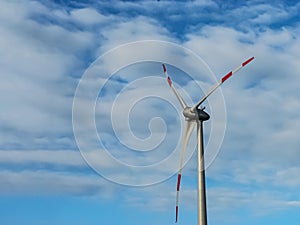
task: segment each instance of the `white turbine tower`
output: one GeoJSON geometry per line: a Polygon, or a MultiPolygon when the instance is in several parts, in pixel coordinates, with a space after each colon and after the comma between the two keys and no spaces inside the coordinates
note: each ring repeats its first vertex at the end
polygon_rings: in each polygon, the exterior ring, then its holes
{"type": "Polygon", "coordinates": [[[203,96],[195,106],[189,107],[182,98],[173,85],[170,77],[167,72],[165,64],[162,65],[169,85],[176,96],[183,110],[183,114],[186,120],[185,125],[185,130],[182,142],[182,148],[177,182],[176,205],[176,223],[178,220],[178,206],[180,185],[185,151],[191,134],[194,128],[195,124],[197,124],[197,134],[198,166],[198,187],[197,191],[198,197],[198,225],[207,225],[206,195],[205,176],[204,154],[203,139],[203,121],[209,120],[210,116],[204,110],[204,108],[198,108],[207,98],[210,95],[223,83],[230,77],[235,73],[254,59],[254,57],[252,57],[247,60],[243,62],[240,66],[226,74],[215,86],[213,86],[207,94],[203,96]]]}

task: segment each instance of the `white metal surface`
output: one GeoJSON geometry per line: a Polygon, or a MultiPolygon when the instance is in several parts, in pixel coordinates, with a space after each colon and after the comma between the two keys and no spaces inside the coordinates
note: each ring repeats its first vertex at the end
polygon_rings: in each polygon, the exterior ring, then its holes
{"type": "Polygon", "coordinates": [[[198,209],[198,225],[207,225],[207,216],[206,197],[205,174],[205,169],[203,135],[203,121],[208,120],[210,116],[205,112],[198,108],[216,89],[230,77],[235,73],[254,59],[254,56],[245,61],[238,67],[226,74],[217,84],[213,86],[207,94],[203,96],[200,100],[196,105],[192,107],[188,107],[180,95],[174,87],[171,79],[167,72],[165,65],[163,63],[164,74],[166,75],[168,83],[177,98],[183,109],[183,114],[186,120],[186,126],[184,136],[182,142],[182,148],[178,176],[177,184],[176,203],[176,223],[178,219],[178,212],[179,196],[181,177],[184,157],[189,139],[196,122],[197,124],[197,142],[198,158],[197,156],[198,164],[197,174],[198,178],[198,184],[197,191],[198,199],[197,203],[198,209]]]}
{"type": "Polygon", "coordinates": [[[198,187],[197,191],[198,203],[198,225],[207,225],[207,215],[206,198],[206,194],[205,173],[205,163],[204,158],[203,129],[203,122],[198,120],[197,123],[197,145],[198,153],[197,151],[198,157],[197,156],[198,162],[198,187]]]}

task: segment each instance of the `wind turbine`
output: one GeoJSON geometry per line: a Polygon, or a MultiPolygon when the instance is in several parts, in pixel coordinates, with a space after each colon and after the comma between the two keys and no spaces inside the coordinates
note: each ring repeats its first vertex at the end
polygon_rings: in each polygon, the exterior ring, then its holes
{"type": "Polygon", "coordinates": [[[164,72],[167,78],[168,83],[178,100],[183,110],[183,114],[186,120],[185,125],[185,130],[182,142],[182,148],[179,168],[177,182],[176,205],[176,223],[178,220],[178,212],[179,194],[181,178],[182,171],[185,151],[191,134],[196,124],[197,124],[197,142],[198,158],[197,156],[198,164],[198,189],[197,187],[198,201],[197,205],[198,207],[198,225],[207,225],[206,193],[205,176],[204,154],[203,133],[203,122],[208,120],[210,118],[209,114],[204,111],[205,108],[199,108],[200,105],[222,84],[230,77],[235,73],[252,61],[254,58],[253,56],[242,63],[240,66],[226,74],[218,83],[211,88],[209,92],[200,99],[197,104],[192,107],[187,106],[187,105],[181,96],[177,91],[174,86],[170,77],[167,72],[166,65],[162,64],[164,72]]]}

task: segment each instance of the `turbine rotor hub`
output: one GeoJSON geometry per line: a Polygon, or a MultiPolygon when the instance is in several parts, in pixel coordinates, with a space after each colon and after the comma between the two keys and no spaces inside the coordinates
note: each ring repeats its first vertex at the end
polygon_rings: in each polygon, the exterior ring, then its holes
{"type": "Polygon", "coordinates": [[[193,109],[190,107],[186,107],[185,109],[184,107],[183,113],[184,117],[188,120],[196,120],[197,118],[197,113],[191,110],[193,109]]]}

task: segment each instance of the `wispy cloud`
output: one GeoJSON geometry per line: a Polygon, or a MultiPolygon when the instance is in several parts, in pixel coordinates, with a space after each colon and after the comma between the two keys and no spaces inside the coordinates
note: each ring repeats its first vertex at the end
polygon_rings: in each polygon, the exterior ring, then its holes
{"type": "MultiPolygon", "coordinates": [[[[300,107],[299,100],[299,25],[297,21],[300,4],[291,4],[276,2],[268,4],[257,1],[242,3],[236,6],[218,1],[190,1],[176,4],[172,1],[142,1],[134,2],[118,1],[113,4],[98,1],[72,2],[61,5],[48,2],[24,1],[19,2],[1,1],[0,6],[0,48],[1,80],[0,97],[1,108],[0,117],[0,160],[1,194],[28,193],[89,195],[107,193],[115,194],[120,189],[91,172],[79,153],[73,135],[71,117],[73,96],[80,77],[88,65],[107,50],[130,41],[149,39],[172,41],[193,50],[206,61],[218,78],[252,55],[256,58],[254,63],[235,77],[223,88],[227,109],[227,130],[220,154],[207,172],[208,179],[212,182],[209,187],[210,208],[219,212],[227,209],[229,204],[233,210],[246,205],[249,210],[269,212],[291,207],[299,207],[297,191],[300,181],[297,175],[300,167],[298,157],[300,118],[298,114],[300,107]],[[283,190],[288,190],[289,194],[283,194],[283,190]]],[[[111,106],[113,99],[129,80],[121,71],[118,75],[120,79],[110,80],[110,85],[118,88],[106,90],[96,108],[99,113],[97,119],[109,148],[128,163],[151,163],[160,157],[166,157],[166,152],[155,153],[149,158],[143,152],[143,158],[137,152],[121,152],[108,121],[101,120],[101,116],[111,114],[100,105],[111,106]]],[[[137,195],[130,190],[125,202],[138,207],[142,204],[162,209],[173,204],[171,182],[139,190],[137,195]]],[[[156,104],[153,100],[147,110],[144,102],[134,109],[137,116],[132,121],[141,121],[133,125],[140,137],[147,137],[149,130],[142,114],[156,115],[158,111],[169,129],[180,120],[168,116],[173,107],[164,107],[162,101],[156,104]]],[[[108,171],[125,180],[129,174],[122,173],[116,164],[112,164],[100,153],[91,152],[90,159],[102,164],[108,171]]],[[[124,97],[130,99],[147,91],[146,87],[132,86],[124,92],[124,97]]],[[[185,205],[189,206],[196,197],[190,182],[182,196],[185,205]]],[[[190,81],[179,85],[195,99],[202,92],[196,89],[190,81]]],[[[186,177],[195,176],[195,164],[193,160],[184,169],[186,177]]],[[[169,91],[166,86],[148,82],[148,89],[156,87],[161,95],[169,91]]],[[[180,135],[173,130],[169,131],[164,147],[180,135]]],[[[132,135],[124,128],[124,123],[120,128],[125,141],[132,135]]],[[[132,79],[146,74],[129,69],[127,74],[132,73],[132,79]]],[[[157,176],[166,172],[161,166],[151,174],[157,176]]],[[[126,108],[127,102],[120,103],[120,111],[126,108]]],[[[164,129],[159,121],[154,128],[164,129]]],[[[175,160],[171,167],[177,167],[175,160]]],[[[119,119],[124,119],[125,113],[119,119]]]]}

